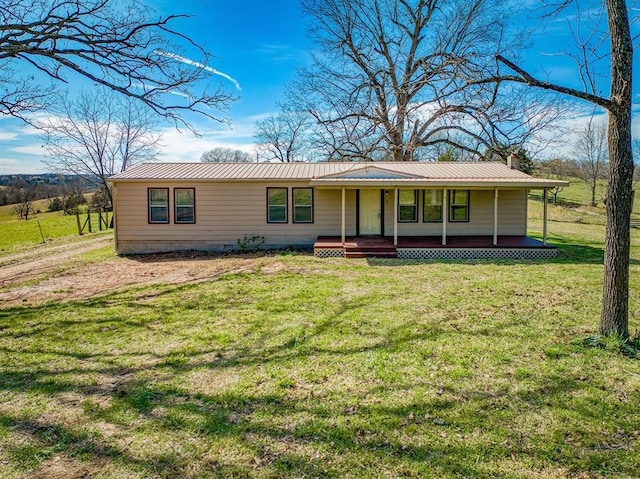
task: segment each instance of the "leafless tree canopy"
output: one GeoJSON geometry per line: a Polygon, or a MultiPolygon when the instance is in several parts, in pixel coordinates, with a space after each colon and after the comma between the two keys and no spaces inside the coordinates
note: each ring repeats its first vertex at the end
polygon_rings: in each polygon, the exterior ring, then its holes
{"type": "Polygon", "coordinates": [[[583,130],[579,131],[573,146],[575,155],[577,159],[579,167],[579,175],[583,180],[589,184],[591,191],[591,205],[595,207],[598,203],[596,193],[597,181],[606,178],[608,162],[607,139],[606,124],[595,124],[592,119],[583,130]]]}
{"type": "Polygon", "coordinates": [[[236,149],[223,147],[216,147],[203,153],[200,159],[201,162],[213,163],[224,162],[224,163],[239,162],[245,163],[255,161],[253,155],[244,151],[236,149]]]}
{"type": "Polygon", "coordinates": [[[43,161],[51,171],[67,174],[74,174],[93,182],[99,182],[110,196],[110,190],[107,181],[109,177],[141,162],[152,161],[157,153],[160,137],[153,131],[157,125],[157,116],[145,105],[128,98],[119,97],[115,93],[95,91],[91,93],[83,93],[76,99],[63,101],[61,109],[56,115],[50,115],[38,122],[37,126],[43,131],[46,143],[47,159],[43,161]]]}
{"type": "Polygon", "coordinates": [[[37,197],[35,189],[32,185],[27,184],[24,180],[17,178],[9,185],[7,193],[9,201],[14,204],[14,210],[17,216],[21,219],[28,220],[30,216],[34,213],[33,202],[37,197]]]}
{"type": "Polygon", "coordinates": [[[489,0],[303,0],[303,4],[314,25],[312,33],[318,47],[311,66],[302,72],[294,90],[298,92],[296,102],[312,113],[320,127],[320,136],[329,158],[382,159],[401,161],[421,158],[425,149],[440,143],[449,144],[474,155],[497,143],[519,144],[535,130],[555,119],[559,110],[550,109],[516,86],[504,94],[508,102],[498,97],[496,86],[487,84],[470,85],[465,81],[481,72],[504,33],[498,2],[489,0]]]}
{"type": "Polygon", "coordinates": [[[291,162],[307,160],[311,149],[308,139],[309,135],[310,119],[306,112],[289,108],[282,105],[278,114],[272,114],[256,123],[255,140],[260,157],[268,161],[274,160],[282,162],[291,162]]]}
{"type": "Polygon", "coordinates": [[[137,2],[122,2],[111,0],[6,0],[0,3],[0,104],[0,113],[21,117],[44,106],[56,84],[74,82],[74,76],[79,75],[124,95],[141,101],[158,114],[188,127],[183,113],[191,111],[216,120],[224,120],[221,116],[234,96],[219,86],[211,88],[211,73],[204,69],[211,57],[187,37],[173,29],[173,24],[180,16],[154,17],[148,9],[137,2]],[[195,61],[185,58],[182,45],[199,54],[195,61]],[[43,73],[51,80],[50,84],[38,83],[35,72],[43,73]],[[18,69],[22,72],[30,67],[35,74],[21,74],[18,69]],[[198,87],[204,82],[208,87],[198,87]]]}

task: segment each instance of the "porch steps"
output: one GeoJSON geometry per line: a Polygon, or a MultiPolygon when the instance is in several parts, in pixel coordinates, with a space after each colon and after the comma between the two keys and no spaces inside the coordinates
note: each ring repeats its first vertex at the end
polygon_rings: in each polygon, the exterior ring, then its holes
{"type": "Polygon", "coordinates": [[[397,252],[361,252],[363,251],[347,252],[345,250],[345,258],[397,258],[397,252]]]}
{"type": "Polygon", "coordinates": [[[397,258],[397,247],[393,245],[376,244],[366,245],[352,245],[346,244],[344,248],[344,256],[347,258],[369,258],[373,257],[382,258],[397,258]]]}

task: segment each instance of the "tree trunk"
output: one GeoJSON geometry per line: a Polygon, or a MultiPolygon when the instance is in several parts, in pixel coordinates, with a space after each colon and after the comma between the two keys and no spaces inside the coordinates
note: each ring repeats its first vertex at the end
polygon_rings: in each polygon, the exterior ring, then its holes
{"type": "Polygon", "coordinates": [[[633,49],[630,35],[627,9],[625,0],[606,0],[611,41],[611,98],[612,106],[609,111],[608,133],[609,171],[609,184],[606,203],[607,223],[605,241],[603,304],[599,333],[606,336],[617,336],[624,339],[628,338],[629,267],[630,253],[630,216],[632,208],[632,195],[633,165],[631,153],[631,90],[633,49]]]}
{"type": "Polygon", "coordinates": [[[593,178],[591,185],[591,204],[592,208],[597,206],[596,198],[596,194],[597,180],[593,178]]]}

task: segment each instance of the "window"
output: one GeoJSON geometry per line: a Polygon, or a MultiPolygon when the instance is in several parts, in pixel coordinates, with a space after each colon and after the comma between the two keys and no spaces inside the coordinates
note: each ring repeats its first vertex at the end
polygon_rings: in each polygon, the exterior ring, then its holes
{"type": "Polygon", "coordinates": [[[399,190],[398,203],[398,222],[417,222],[417,190],[399,190]]]}
{"type": "Polygon", "coordinates": [[[443,195],[443,191],[438,189],[429,189],[424,191],[423,218],[423,222],[442,222],[443,216],[442,206],[443,195]]]}
{"type": "Polygon", "coordinates": [[[148,219],[149,223],[169,223],[169,188],[148,188],[148,219]]]}
{"type": "Polygon", "coordinates": [[[293,223],[313,223],[313,188],[292,188],[293,196],[293,223]]]}
{"type": "Polygon", "coordinates": [[[174,208],[175,206],[174,222],[186,224],[191,223],[195,223],[195,188],[174,188],[174,208]]]}
{"type": "Polygon", "coordinates": [[[267,223],[288,223],[288,205],[287,198],[288,192],[287,188],[267,188],[267,223]]]}
{"type": "Polygon", "coordinates": [[[449,194],[450,212],[449,221],[454,222],[464,222],[469,221],[469,190],[451,190],[449,194]]]}

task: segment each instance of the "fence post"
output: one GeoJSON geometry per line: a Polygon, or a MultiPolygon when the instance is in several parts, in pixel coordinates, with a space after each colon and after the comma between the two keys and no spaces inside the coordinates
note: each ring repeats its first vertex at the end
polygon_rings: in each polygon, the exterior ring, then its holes
{"type": "Polygon", "coordinates": [[[77,210],[76,208],[76,217],[78,230],[78,234],[81,235],[82,235],[82,229],[80,221],[79,212],[78,208],[77,210]]]}
{"type": "Polygon", "coordinates": [[[37,220],[38,227],[41,235],[43,245],[45,243],[45,239],[42,230],[41,225],[39,220],[37,220]]]}
{"type": "Polygon", "coordinates": [[[91,218],[90,208],[89,207],[87,211],[88,219],[87,217],[88,223],[88,227],[89,233],[92,233],[92,229],[91,218]]]}

